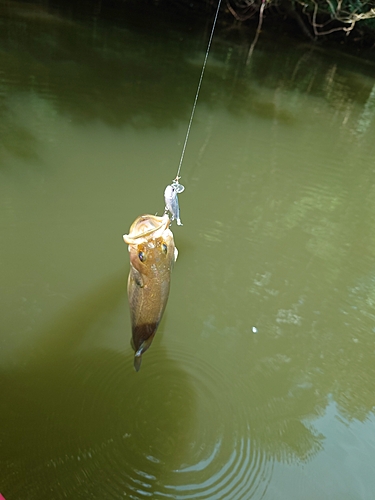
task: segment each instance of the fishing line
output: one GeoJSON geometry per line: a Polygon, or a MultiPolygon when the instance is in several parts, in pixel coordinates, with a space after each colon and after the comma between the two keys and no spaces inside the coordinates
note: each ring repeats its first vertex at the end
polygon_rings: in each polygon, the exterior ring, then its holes
{"type": "Polygon", "coordinates": [[[176,176],[172,183],[166,188],[164,193],[165,203],[165,213],[170,212],[172,216],[172,220],[176,219],[178,225],[182,225],[179,216],[179,209],[177,195],[185,190],[184,186],[179,183],[181,168],[190,132],[200,91],[203,78],[212,41],[221,3],[221,0],[219,0],[214,19],[202,68],[194,101],[191,114],[181,155],[176,176]]]}
{"type": "Polygon", "coordinates": [[[193,106],[188,126],[186,135],[178,168],[176,178],[178,181],[181,168],[190,131],[198,99],[206,65],[211,45],[216,24],[220,7],[221,0],[219,0],[214,20],[209,40],[202,69],[197,89],[193,106]]]}

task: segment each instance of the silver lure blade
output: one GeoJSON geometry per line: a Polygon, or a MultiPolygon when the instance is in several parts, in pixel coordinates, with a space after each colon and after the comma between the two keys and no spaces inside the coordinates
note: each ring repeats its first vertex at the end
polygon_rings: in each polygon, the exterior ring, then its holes
{"type": "Polygon", "coordinates": [[[168,185],[165,189],[164,193],[165,205],[165,211],[171,213],[171,220],[175,219],[178,225],[183,225],[180,219],[179,205],[177,193],[183,191],[184,187],[178,183],[178,187],[172,183],[172,185],[168,185]],[[179,189],[177,191],[176,187],[179,189]]]}
{"type": "Polygon", "coordinates": [[[177,194],[178,194],[184,191],[185,187],[178,182],[177,178],[174,180],[173,180],[171,185],[175,190],[177,194]]]}

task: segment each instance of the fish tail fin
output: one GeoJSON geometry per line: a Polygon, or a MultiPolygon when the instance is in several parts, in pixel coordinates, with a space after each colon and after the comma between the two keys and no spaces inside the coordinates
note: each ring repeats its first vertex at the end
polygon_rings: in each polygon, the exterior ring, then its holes
{"type": "Polygon", "coordinates": [[[140,370],[142,359],[142,355],[139,351],[135,353],[134,358],[134,367],[136,372],[138,372],[140,370]]]}

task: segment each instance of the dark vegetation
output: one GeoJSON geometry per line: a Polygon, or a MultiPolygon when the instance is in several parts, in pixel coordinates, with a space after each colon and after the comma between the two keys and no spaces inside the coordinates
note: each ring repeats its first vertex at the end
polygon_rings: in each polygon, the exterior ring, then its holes
{"type": "Polygon", "coordinates": [[[375,2],[371,1],[351,0],[252,0],[226,0],[226,7],[238,21],[245,22],[249,19],[262,15],[262,6],[265,15],[269,13],[274,21],[279,22],[285,21],[291,26],[295,25],[302,35],[312,40],[317,40],[322,37],[340,40],[352,35],[349,41],[373,44],[375,31],[375,2]]]}
{"type": "MultiPolygon", "coordinates": [[[[358,43],[372,47],[375,42],[375,1],[357,0],[222,0],[222,12],[226,22],[230,23],[230,16],[238,23],[242,23],[246,26],[262,23],[262,17],[267,19],[270,27],[294,32],[299,36],[312,40],[322,39],[358,43]]],[[[214,8],[219,0],[196,0],[192,2],[188,0],[170,1],[172,0],[159,0],[158,4],[178,5],[187,9],[203,9],[209,4],[214,8]]],[[[263,29],[268,29],[265,24],[263,29]]]]}
{"type": "MultiPolygon", "coordinates": [[[[356,44],[361,47],[372,48],[375,43],[375,0],[221,0],[220,23],[238,27],[240,25],[253,29],[261,24],[264,30],[270,29],[292,32],[298,37],[317,41],[321,40],[349,44],[356,44]]],[[[64,0],[34,0],[29,3],[43,7],[55,7],[74,14],[91,12],[92,16],[104,17],[109,16],[119,17],[132,15],[136,18],[143,19],[154,15],[156,11],[164,11],[164,15],[168,12],[170,16],[180,12],[184,12],[184,21],[194,27],[195,23],[205,22],[209,13],[213,12],[217,5],[219,0],[64,0]]]]}

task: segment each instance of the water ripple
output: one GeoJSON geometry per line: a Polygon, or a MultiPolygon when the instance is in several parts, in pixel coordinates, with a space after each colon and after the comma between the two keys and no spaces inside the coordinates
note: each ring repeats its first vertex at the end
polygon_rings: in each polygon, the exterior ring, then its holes
{"type": "Polygon", "coordinates": [[[178,499],[237,499],[262,498],[272,475],[272,462],[262,452],[252,434],[245,401],[240,407],[234,390],[221,372],[204,361],[180,352],[173,352],[173,358],[179,361],[184,370],[188,373],[197,398],[197,420],[191,439],[187,462],[171,472],[163,490],[159,492],[160,497],[178,499]]]}
{"type": "MultiPolygon", "coordinates": [[[[58,482],[60,488],[53,498],[102,496],[109,499],[124,496],[135,499],[153,498],[194,499],[262,499],[272,475],[272,460],[264,454],[254,438],[249,420],[249,402],[239,398],[238,388],[233,388],[223,372],[196,356],[176,351],[170,357],[156,345],[148,354],[147,363],[137,375],[132,368],[131,353],[126,357],[116,352],[101,350],[73,358],[64,358],[56,366],[48,368],[49,378],[45,377],[44,369],[28,373],[29,391],[40,414],[32,454],[25,453],[8,481],[8,488],[16,492],[25,486],[25,471],[30,471],[34,479],[28,490],[38,496],[58,482]],[[42,380],[44,384],[41,391],[35,386],[42,380]]],[[[29,436],[33,421],[25,417],[24,433],[29,436]]],[[[21,413],[29,416],[34,410],[29,410],[21,413]]],[[[10,440],[17,446],[14,435],[10,440]]]]}

